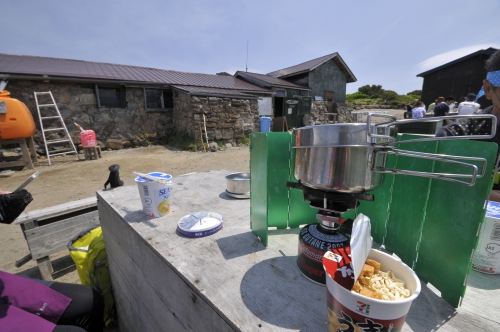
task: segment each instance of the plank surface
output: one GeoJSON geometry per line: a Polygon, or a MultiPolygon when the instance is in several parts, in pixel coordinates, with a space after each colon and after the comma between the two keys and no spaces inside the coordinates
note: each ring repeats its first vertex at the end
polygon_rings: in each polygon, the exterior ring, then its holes
{"type": "Polygon", "coordinates": [[[98,211],[95,211],[77,216],[31,229],[25,231],[26,240],[30,249],[33,259],[37,259],[66,249],[68,242],[82,231],[97,225],[99,224],[99,220],[98,211]]]}
{"type": "MultiPolygon", "coordinates": [[[[129,186],[98,192],[101,219],[120,321],[131,323],[123,330],[176,330],[165,325],[179,323],[185,330],[194,331],[198,329],[193,320],[202,320],[205,325],[204,331],[228,331],[232,329],[244,331],[326,331],[326,288],[311,282],[300,274],[296,264],[299,229],[269,230],[269,248],[264,247],[250,229],[249,200],[236,200],[225,196],[226,176],[230,171],[212,171],[173,178],[172,191],[172,213],[166,216],[154,219],[144,217],[137,187],[129,186]],[[176,234],[176,222],[184,215],[198,211],[212,211],[220,213],[224,218],[224,229],[206,238],[189,239],[176,234]],[[154,304],[165,310],[150,308],[154,304]]],[[[498,276],[479,275],[489,282],[480,281],[478,285],[468,287],[463,306],[456,310],[438,295],[431,286],[422,285],[422,294],[414,301],[402,331],[462,331],[467,330],[500,331],[500,316],[493,314],[500,312],[498,276]],[[482,288],[488,283],[488,291],[482,288]]],[[[473,271],[471,277],[479,276],[473,271]]]]}
{"type": "Polygon", "coordinates": [[[45,219],[73,212],[80,210],[97,206],[97,197],[90,197],[88,198],[74,201],[50,207],[31,211],[23,213],[16,219],[15,224],[21,224],[29,222],[35,220],[45,219]]]}

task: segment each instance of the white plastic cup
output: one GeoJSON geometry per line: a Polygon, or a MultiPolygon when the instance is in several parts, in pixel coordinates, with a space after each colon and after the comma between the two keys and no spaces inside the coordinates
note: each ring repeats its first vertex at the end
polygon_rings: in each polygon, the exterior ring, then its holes
{"type": "Polygon", "coordinates": [[[158,172],[152,172],[147,174],[148,175],[163,180],[168,181],[168,184],[164,184],[140,177],[140,176],[135,179],[136,183],[137,183],[144,212],[147,216],[155,218],[170,214],[171,192],[171,182],[172,176],[169,174],[158,172]]]}
{"type": "Polygon", "coordinates": [[[353,292],[334,281],[328,272],[326,274],[328,317],[328,332],[337,332],[339,325],[346,329],[346,325],[350,325],[353,331],[369,327],[379,331],[400,331],[402,328],[413,301],[419,295],[421,288],[419,279],[413,270],[412,270],[398,258],[381,252],[377,250],[371,249],[368,257],[381,263],[381,271],[387,271],[392,270],[398,279],[402,279],[412,295],[406,299],[395,301],[388,301],[369,298],[353,292]]]}

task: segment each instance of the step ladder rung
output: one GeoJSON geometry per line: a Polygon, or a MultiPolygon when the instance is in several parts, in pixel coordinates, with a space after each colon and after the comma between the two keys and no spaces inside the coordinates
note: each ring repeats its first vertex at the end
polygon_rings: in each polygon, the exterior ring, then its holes
{"type": "Polygon", "coordinates": [[[50,129],[46,129],[42,130],[45,132],[54,131],[63,130],[66,128],[48,128],[50,129]]]}
{"type": "Polygon", "coordinates": [[[74,154],[78,156],[78,152],[70,136],[51,91],[46,92],[34,92],[34,94],[39,120],[45,146],[46,154],[50,166],[51,164],[50,157],[52,156],[64,154],[74,154]],[[48,140],[45,136],[45,132],[55,132],[57,131],[64,132],[63,138],[48,140]],[[63,125],[61,127],[44,129],[43,120],[47,120],[50,119],[61,122],[61,124],[52,124],[51,126],[63,125]],[[55,150],[54,153],[50,153],[48,149],[49,144],[59,144],[64,142],[64,145],[55,150]],[[46,95],[50,96],[51,103],[50,101],[44,104],[39,104],[39,96],[46,95]],[[45,109],[49,116],[42,116],[42,110],[45,109]],[[58,115],[49,115],[55,113],[58,115]],[[46,109],[52,107],[53,109],[46,109]]]}
{"type": "Polygon", "coordinates": [[[61,139],[57,140],[47,140],[46,143],[49,144],[53,144],[65,142],[72,141],[69,139],[61,139]]]}

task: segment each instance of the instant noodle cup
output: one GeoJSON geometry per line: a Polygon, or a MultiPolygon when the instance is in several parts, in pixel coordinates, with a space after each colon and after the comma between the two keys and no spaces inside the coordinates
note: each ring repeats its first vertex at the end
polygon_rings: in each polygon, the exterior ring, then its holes
{"type": "Polygon", "coordinates": [[[153,172],[146,174],[167,182],[166,184],[143,178],[139,176],[135,179],[138,186],[139,191],[144,213],[148,216],[154,218],[166,215],[170,213],[172,175],[159,172],[153,172]]]}
{"type": "Polygon", "coordinates": [[[343,285],[354,283],[354,274],[349,264],[344,264],[342,256],[330,251],[326,253],[323,259],[323,266],[326,272],[328,327],[328,332],[336,332],[341,330],[350,331],[390,331],[395,332],[401,330],[412,303],[422,290],[419,279],[413,270],[396,257],[371,249],[367,257],[381,263],[381,271],[386,272],[392,270],[398,279],[404,280],[406,288],[410,290],[411,296],[403,300],[391,301],[380,300],[366,297],[352,291],[343,285]],[[346,282],[342,279],[351,279],[351,282],[346,282]]]}

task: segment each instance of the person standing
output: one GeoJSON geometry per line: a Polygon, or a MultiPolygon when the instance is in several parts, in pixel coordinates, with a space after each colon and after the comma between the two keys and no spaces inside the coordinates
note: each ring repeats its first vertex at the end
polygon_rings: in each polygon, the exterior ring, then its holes
{"type": "Polygon", "coordinates": [[[419,102],[415,103],[414,107],[412,110],[412,118],[417,119],[424,118],[425,114],[425,109],[423,105],[424,105],[421,101],[417,101],[419,102]]]}
{"type": "MultiPolygon", "coordinates": [[[[441,102],[435,107],[434,111],[434,115],[437,117],[442,116],[447,116],[449,115],[450,107],[454,102],[455,98],[453,96],[449,96],[445,98],[441,97],[438,98],[438,102],[441,102]],[[443,100],[444,98],[444,102],[442,102],[443,100]]],[[[448,120],[443,120],[443,126],[447,125],[450,121],[448,120]]]]}
{"type": "Polygon", "coordinates": [[[466,115],[476,113],[480,108],[480,104],[479,104],[474,101],[476,98],[476,94],[472,93],[469,93],[465,99],[465,101],[460,103],[458,107],[458,114],[461,115],[466,115]]]}
{"type": "Polygon", "coordinates": [[[430,104],[427,110],[427,113],[433,113],[436,106],[438,102],[437,98],[433,103],[430,104]]]}

